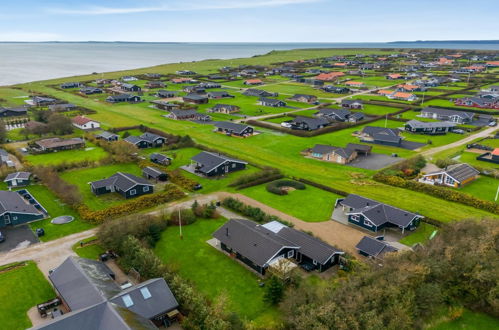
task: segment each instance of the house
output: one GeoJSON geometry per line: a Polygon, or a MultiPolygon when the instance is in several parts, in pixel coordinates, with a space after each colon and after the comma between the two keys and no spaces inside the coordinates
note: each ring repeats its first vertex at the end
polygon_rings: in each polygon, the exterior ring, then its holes
{"type": "Polygon", "coordinates": [[[353,148],[345,147],[345,148],[328,145],[316,144],[314,147],[306,151],[307,156],[326,161],[341,164],[347,164],[356,159],[358,155],[356,150],[353,148]]]}
{"type": "Polygon", "coordinates": [[[173,321],[170,316],[178,315],[177,309],[179,305],[170,289],[163,278],[154,278],[138,284],[126,287],[117,282],[115,273],[103,262],[74,256],[70,256],[50,273],[48,277],[63,305],[69,312],[40,324],[32,328],[38,330],[83,329],[108,330],[108,329],[119,330],[142,329],[147,330],[167,326],[173,321]]]}
{"type": "Polygon", "coordinates": [[[419,224],[423,216],[373,200],[354,194],[350,194],[344,198],[339,198],[336,202],[336,207],[341,206],[350,223],[356,225],[373,232],[377,232],[382,229],[393,227],[401,229],[402,233],[406,230],[414,230],[419,224]]]}
{"type": "Polygon", "coordinates": [[[135,145],[139,148],[160,147],[164,144],[166,143],[166,138],[156,134],[146,132],[139,136],[129,136],[123,140],[125,141],[135,145]]]}
{"type": "Polygon", "coordinates": [[[282,107],[286,106],[286,104],[285,102],[281,100],[268,98],[264,97],[261,97],[259,100],[259,104],[263,106],[276,107],[282,107]]]}
{"type": "Polygon", "coordinates": [[[139,102],[141,101],[141,97],[136,95],[124,94],[120,94],[116,95],[111,95],[106,98],[106,101],[110,103],[128,102],[133,103],[139,102]]]}
{"type": "Polygon", "coordinates": [[[156,182],[161,181],[166,181],[168,177],[166,173],[162,171],[155,167],[147,166],[149,167],[144,167],[142,170],[142,174],[145,179],[150,180],[155,180],[156,182]]]}
{"type": "Polygon", "coordinates": [[[215,132],[217,132],[225,134],[229,136],[235,135],[236,136],[243,137],[247,137],[252,135],[254,131],[253,127],[247,125],[230,122],[220,121],[214,124],[215,128],[216,126],[215,132]]]}
{"type": "Polygon", "coordinates": [[[245,169],[247,163],[243,161],[227,157],[220,154],[209,152],[204,151],[191,158],[191,164],[194,168],[194,171],[208,177],[224,175],[232,172],[245,169]]]}
{"type": "Polygon", "coordinates": [[[196,104],[204,104],[208,103],[209,100],[207,95],[205,94],[201,94],[191,93],[184,96],[183,97],[183,101],[186,102],[196,104]]]}
{"type": "Polygon", "coordinates": [[[298,116],[296,117],[290,121],[291,127],[293,129],[310,131],[320,129],[325,127],[329,125],[330,123],[327,119],[323,118],[314,118],[302,116],[298,116]]]}
{"type": "Polygon", "coordinates": [[[23,107],[17,108],[8,108],[0,107],[0,117],[10,117],[27,116],[27,108],[21,108],[23,107]]]}
{"type": "Polygon", "coordinates": [[[317,102],[317,96],[313,95],[301,94],[296,94],[289,98],[289,99],[297,102],[308,103],[313,103],[317,102]]]}
{"type": "Polygon", "coordinates": [[[117,134],[111,133],[107,131],[103,131],[95,135],[95,137],[98,139],[104,140],[110,142],[114,141],[118,141],[119,137],[117,134]]]}
{"type": "Polygon", "coordinates": [[[364,114],[360,112],[354,112],[349,115],[348,121],[351,122],[355,123],[360,121],[364,119],[364,114]]]}
{"type": "Polygon", "coordinates": [[[171,79],[171,82],[175,84],[188,83],[194,82],[195,81],[191,78],[183,77],[181,78],[175,78],[171,79]]]}
{"type": "Polygon", "coordinates": [[[171,98],[176,97],[177,93],[178,92],[173,91],[163,90],[159,90],[156,92],[156,96],[162,98],[171,98]]]}
{"type": "Polygon", "coordinates": [[[29,172],[15,172],[7,175],[7,176],[4,180],[9,188],[16,187],[20,187],[29,185],[31,181],[31,175],[33,175],[29,172]]]}
{"type": "Polygon", "coordinates": [[[0,148],[0,165],[6,165],[9,167],[15,167],[14,161],[10,160],[9,153],[3,149],[0,148]]]}
{"type": "Polygon", "coordinates": [[[56,102],[56,99],[51,98],[47,97],[35,96],[33,98],[32,96],[31,103],[35,106],[47,106],[56,102]]]}
{"type": "Polygon", "coordinates": [[[365,86],[363,82],[355,81],[348,81],[344,83],[346,84],[344,85],[351,87],[355,87],[357,88],[365,86]]]}
{"type": "Polygon", "coordinates": [[[82,94],[86,95],[99,94],[103,93],[103,90],[99,88],[93,87],[84,87],[79,90],[79,92],[82,94]]]}
{"type": "Polygon", "coordinates": [[[497,164],[499,164],[499,148],[496,148],[491,151],[492,152],[487,152],[482,154],[475,158],[478,160],[485,161],[497,164]]]}
{"type": "Polygon", "coordinates": [[[393,146],[400,146],[402,139],[399,130],[395,129],[387,128],[372,126],[365,126],[360,133],[359,137],[362,142],[367,142],[386,145],[393,146]]]}
{"type": "Polygon", "coordinates": [[[246,85],[259,85],[263,84],[263,81],[260,79],[247,79],[249,80],[245,80],[243,84],[246,85]]]}
{"type": "Polygon", "coordinates": [[[100,128],[100,123],[97,121],[91,119],[84,116],[76,116],[71,119],[72,121],[73,126],[83,130],[88,130],[100,128]]]}
{"type": "Polygon", "coordinates": [[[121,80],[125,82],[135,81],[139,80],[138,78],[131,76],[125,76],[121,77],[121,80]]]}
{"type": "Polygon", "coordinates": [[[128,92],[137,92],[141,91],[141,87],[138,86],[134,84],[124,83],[121,85],[121,89],[128,92]]]}
{"type": "Polygon", "coordinates": [[[240,107],[236,105],[221,104],[217,104],[211,108],[211,112],[223,113],[228,114],[236,113],[240,111],[240,107]]]}
{"type": "Polygon", "coordinates": [[[412,101],[410,102],[417,100],[417,96],[415,94],[403,92],[395,92],[390,95],[386,96],[390,99],[402,100],[407,101],[412,101]]]}
{"type": "Polygon", "coordinates": [[[81,83],[77,82],[65,82],[67,83],[62,83],[60,86],[61,89],[64,89],[77,88],[81,86],[81,83]]]}
{"type": "Polygon", "coordinates": [[[170,165],[172,159],[171,158],[159,153],[152,153],[150,156],[150,158],[151,162],[165,166],[170,165]]]}
{"type": "Polygon", "coordinates": [[[430,118],[460,124],[467,124],[473,121],[475,114],[470,112],[460,111],[448,109],[440,108],[429,107],[425,107],[420,111],[420,116],[424,118],[430,118]]]}
{"type": "Polygon", "coordinates": [[[148,81],[145,85],[147,88],[152,89],[159,88],[163,88],[165,87],[165,83],[161,81],[148,81]]]}
{"type": "Polygon", "coordinates": [[[351,112],[345,109],[323,108],[318,111],[318,112],[314,114],[316,117],[320,117],[329,119],[335,121],[344,122],[348,121],[349,118],[351,114],[351,112]]]}
{"type": "Polygon", "coordinates": [[[266,92],[268,91],[258,89],[248,88],[250,89],[246,89],[242,94],[246,96],[265,97],[277,97],[278,95],[278,93],[266,92]]]}
{"type": "Polygon", "coordinates": [[[215,91],[211,92],[207,92],[208,98],[213,99],[231,98],[233,98],[235,97],[227,92],[223,91],[215,91]]]}
{"type": "Polygon", "coordinates": [[[168,118],[174,119],[177,120],[189,120],[208,121],[212,118],[208,115],[200,113],[193,109],[189,109],[187,110],[171,110],[169,116],[168,114],[168,118]]]}
{"type": "Polygon", "coordinates": [[[423,122],[416,120],[411,120],[405,123],[405,130],[412,133],[416,133],[432,135],[445,134],[455,128],[456,124],[454,123],[444,121],[440,122],[423,122]]]}
{"type": "Polygon", "coordinates": [[[461,98],[457,99],[454,101],[455,105],[460,106],[472,107],[476,108],[487,109],[499,109],[499,97],[468,97],[466,98],[461,98]]]}
{"type": "Polygon", "coordinates": [[[381,89],[383,90],[378,90],[377,93],[378,95],[387,96],[391,95],[395,92],[392,90],[387,90],[381,89]]]}
{"type": "Polygon", "coordinates": [[[345,87],[339,87],[331,85],[327,85],[322,88],[325,92],[326,92],[338,94],[347,94],[351,92],[351,91],[349,88],[345,87]]]}
{"type": "Polygon", "coordinates": [[[391,74],[385,75],[386,79],[391,80],[403,79],[403,76],[401,74],[393,73],[391,74]]]}
{"type": "Polygon", "coordinates": [[[499,61],[487,61],[486,64],[487,67],[499,67],[499,61]]]}
{"type": "Polygon", "coordinates": [[[158,100],[154,100],[149,102],[154,105],[155,108],[163,110],[170,111],[178,109],[180,106],[179,104],[167,102],[168,101],[158,100]]]}
{"type": "Polygon", "coordinates": [[[190,93],[201,94],[205,94],[205,88],[203,88],[198,85],[187,85],[189,86],[184,86],[182,90],[183,92],[190,93]]]}
{"type": "Polygon", "coordinates": [[[421,91],[424,89],[419,85],[406,84],[402,84],[397,86],[397,91],[401,92],[405,92],[409,93],[414,92],[421,91]]]}
{"type": "Polygon", "coordinates": [[[444,185],[456,188],[458,188],[474,180],[479,176],[480,172],[471,166],[462,162],[461,164],[455,164],[447,166],[446,168],[439,171],[433,172],[423,175],[419,182],[435,185],[444,185]]]}
{"type": "Polygon", "coordinates": [[[345,75],[345,73],[341,72],[331,72],[327,73],[321,73],[313,78],[316,80],[323,81],[331,81],[335,80],[340,77],[345,75]]]}
{"type": "Polygon", "coordinates": [[[363,109],[363,101],[361,100],[345,99],[341,101],[341,105],[343,108],[356,109],[363,109]]]}
{"type": "Polygon", "coordinates": [[[117,173],[105,179],[90,182],[91,191],[96,195],[100,195],[113,192],[117,192],[127,199],[153,193],[154,186],[144,179],[128,173],[118,172],[117,173]]]}
{"type": "Polygon", "coordinates": [[[36,141],[34,143],[34,147],[42,151],[52,152],[57,151],[77,149],[85,147],[85,141],[80,138],[66,138],[68,139],[54,137],[56,138],[49,138],[36,141]]]}
{"type": "Polygon", "coordinates": [[[53,104],[48,106],[48,108],[50,111],[59,112],[65,112],[74,110],[78,107],[76,105],[68,103],[64,103],[66,104],[53,104]]]}
{"type": "Polygon", "coordinates": [[[312,236],[284,225],[276,221],[261,225],[251,220],[231,219],[214,232],[213,236],[216,240],[216,244],[224,251],[232,255],[261,275],[264,275],[269,267],[283,259],[292,259],[301,264],[307,264],[310,269],[316,269],[321,272],[340,262],[339,257],[345,253],[312,236]]]}
{"type": "Polygon", "coordinates": [[[189,70],[180,70],[176,71],[176,74],[183,75],[196,75],[197,73],[193,71],[189,70]]]}
{"type": "Polygon", "coordinates": [[[390,253],[398,251],[398,249],[379,239],[369,236],[364,236],[359,243],[355,247],[361,255],[375,259],[382,259],[386,253],[390,253]]]}
{"type": "Polygon", "coordinates": [[[0,190],[0,228],[10,225],[14,226],[45,218],[47,214],[45,210],[26,190],[16,191],[6,191],[0,190]]]}
{"type": "Polygon", "coordinates": [[[207,89],[220,88],[222,87],[221,84],[213,82],[202,82],[197,85],[201,88],[207,89]]]}

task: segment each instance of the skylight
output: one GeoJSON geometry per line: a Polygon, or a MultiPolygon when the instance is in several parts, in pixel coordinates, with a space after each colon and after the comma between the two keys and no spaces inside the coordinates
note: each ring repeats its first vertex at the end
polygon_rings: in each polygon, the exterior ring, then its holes
{"type": "Polygon", "coordinates": [[[124,296],[123,295],[122,299],[126,307],[130,307],[134,305],[132,298],[128,294],[124,296]]]}
{"type": "Polygon", "coordinates": [[[144,299],[152,298],[151,297],[152,295],[151,294],[147,287],[143,287],[145,288],[141,288],[140,291],[144,299]]]}

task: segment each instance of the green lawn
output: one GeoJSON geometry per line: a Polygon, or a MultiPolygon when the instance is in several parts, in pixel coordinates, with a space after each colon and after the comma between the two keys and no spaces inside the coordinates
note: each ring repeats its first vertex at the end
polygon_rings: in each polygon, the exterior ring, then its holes
{"type": "Polygon", "coordinates": [[[486,314],[473,312],[469,310],[465,310],[462,316],[456,320],[450,321],[444,321],[440,323],[429,328],[429,329],[434,330],[494,330],[499,328],[499,319],[492,316],[486,314]]]}
{"type": "Polygon", "coordinates": [[[56,296],[51,286],[40,271],[34,262],[28,261],[25,265],[11,270],[2,271],[6,266],[0,267],[0,283],[2,283],[2,290],[0,290],[0,299],[2,302],[2,308],[0,308],[0,320],[1,328],[11,330],[31,328],[32,324],[27,315],[29,309],[56,296]]]}
{"type": "Polygon", "coordinates": [[[225,218],[207,220],[201,219],[191,225],[182,227],[183,239],[179,239],[179,227],[169,227],[163,232],[161,240],[157,244],[154,251],[166,264],[177,270],[181,276],[192,281],[199,291],[214,300],[223,292],[227,294],[229,299],[227,310],[234,311],[247,320],[255,320],[258,324],[269,326],[279,318],[278,310],[263,303],[263,289],[258,286],[259,278],[252,272],[228,256],[209,245],[206,241],[212,238],[212,233],[218,229],[226,220],[225,218]]]}
{"type": "Polygon", "coordinates": [[[421,222],[417,229],[412,233],[406,236],[400,240],[400,243],[410,246],[417,243],[423,243],[427,241],[432,233],[436,230],[438,230],[438,228],[432,225],[425,223],[426,222],[421,222]]]}
{"type": "Polygon", "coordinates": [[[119,171],[136,175],[141,177],[141,169],[135,164],[118,164],[116,165],[107,165],[94,168],[77,169],[65,172],[61,174],[61,178],[68,182],[77,186],[82,194],[85,203],[91,210],[99,210],[120,204],[127,202],[119,193],[111,193],[97,196],[91,191],[89,183],[90,182],[106,178],[114,174],[119,171]]]}
{"type": "Polygon", "coordinates": [[[24,101],[29,99],[29,93],[23,90],[6,87],[1,87],[0,90],[0,105],[8,107],[9,106],[16,106],[25,105],[24,101]]]}
{"type": "Polygon", "coordinates": [[[468,193],[478,198],[491,201],[494,201],[495,197],[499,184],[499,180],[494,178],[482,175],[474,181],[458,189],[460,191],[468,193]]]}
{"type": "Polygon", "coordinates": [[[317,222],[330,220],[332,214],[335,200],[341,196],[307,185],[305,190],[296,190],[290,191],[288,195],[279,195],[266,191],[266,184],[240,190],[239,192],[245,195],[290,215],[294,216],[302,220],[309,222],[317,222]]]}
{"type": "Polygon", "coordinates": [[[108,155],[105,150],[87,141],[86,144],[86,148],[83,149],[71,150],[49,153],[25,156],[25,160],[34,165],[52,165],[59,164],[65,162],[71,163],[72,162],[80,162],[85,160],[92,161],[100,160],[108,155]]]}
{"type": "Polygon", "coordinates": [[[81,248],[80,243],[76,243],[72,248],[73,250],[79,257],[86,258],[94,260],[98,259],[100,255],[101,254],[105,252],[104,248],[101,246],[96,242],[93,242],[89,244],[82,247],[81,248]]]}

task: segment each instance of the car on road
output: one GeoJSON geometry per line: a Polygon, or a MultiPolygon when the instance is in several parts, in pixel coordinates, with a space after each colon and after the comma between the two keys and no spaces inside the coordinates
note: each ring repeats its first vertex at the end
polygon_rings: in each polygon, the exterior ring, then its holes
{"type": "Polygon", "coordinates": [[[0,232],[0,243],[4,242],[6,239],[2,232],[0,232]]]}

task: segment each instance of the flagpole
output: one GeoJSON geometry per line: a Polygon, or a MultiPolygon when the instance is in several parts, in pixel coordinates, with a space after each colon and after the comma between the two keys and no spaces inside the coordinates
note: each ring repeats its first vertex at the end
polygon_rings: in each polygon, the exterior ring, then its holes
{"type": "Polygon", "coordinates": [[[180,239],[183,239],[182,230],[181,217],[181,213],[179,208],[178,212],[179,218],[179,225],[180,235],[180,239]]]}

